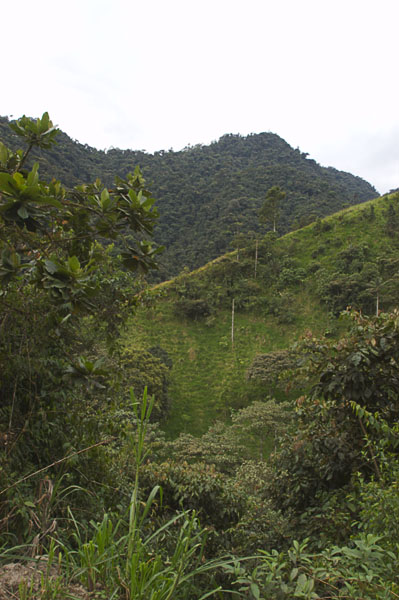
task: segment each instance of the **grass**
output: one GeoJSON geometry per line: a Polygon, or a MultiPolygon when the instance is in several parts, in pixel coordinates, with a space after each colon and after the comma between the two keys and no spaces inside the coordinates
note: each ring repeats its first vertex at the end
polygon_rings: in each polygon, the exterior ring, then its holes
{"type": "MultiPolygon", "coordinates": [[[[229,557],[207,560],[204,555],[206,529],[201,526],[194,511],[180,511],[167,521],[160,524],[154,523],[152,509],[161,489],[156,485],[144,502],[140,498],[140,468],[148,455],[144,443],[154,400],[148,398],[146,389],[141,402],[137,403],[132,392],[132,408],[137,420],[137,432],[130,440],[130,449],[135,468],[128,515],[125,519],[121,516],[105,514],[100,522],[91,521],[88,528],[81,527],[70,513],[75,529],[72,546],[50,536],[50,545],[47,554],[40,560],[44,565],[41,571],[32,571],[35,577],[21,579],[18,590],[20,600],[54,600],[64,598],[85,598],[89,597],[111,600],[174,600],[195,597],[201,600],[224,593],[220,585],[213,585],[212,573],[231,564],[233,560],[229,557]],[[76,584],[81,584],[85,587],[76,596],[76,584]]],[[[23,562],[36,562],[22,553],[23,547],[9,549],[7,556],[23,562]]]]}
{"type": "Polygon", "coordinates": [[[329,319],[319,306],[303,301],[305,294],[302,290],[298,295],[298,313],[295,325],[281,325],[272,317],[242,312],[235,315],[234,349],[231,343],[231,312],[219,311],[212,321],[201,321],[181,320],[173,314],[173,306],[167,299],[161,300],[154,309],[142,309],[130,320],[125,339],[127,345],[144,348],[159,345],[167,351],[173,361],[169,394],[173,400],[169,416],[162,426],[168,437],[175,438],[181,431],[200,436],[217,419],[228,420],[232,409],[241,408],[250,402],[250,388],[246,379],[246,372],[256,354],[284,348],[310,328],[318,334],[328,327],[329,319]]]}

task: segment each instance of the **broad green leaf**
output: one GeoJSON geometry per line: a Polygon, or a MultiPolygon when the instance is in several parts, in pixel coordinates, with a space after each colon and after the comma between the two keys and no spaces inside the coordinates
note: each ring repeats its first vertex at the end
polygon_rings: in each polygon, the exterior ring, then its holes
{"type": "Polygon", "coordinates": [[[101,205],[103,210],[107,210],[111,204],[110,197],[108,190],[105,188],[104,188],[101,194],[101,205]]]}
{"type": "MultiPolygon", "coordinates": [[[[142,207],[148,210],[152,207],[155,202],[155,198],[150,197],[145,199],[144,199],[142,203],[142,207]]],[[[157,214],[155,211],[154,214],[157,214]]]]}
{"type": "Polygon", "coordinates": [[[16,269],[20,267],[21,261],[19,254],[13,251],[10,252],[7,248],[2,253],[2,261],[4,266],[8,269],[16,269]]]}
{"type": "Polygon", "coordinates": [[[10,255],[10,259],[11,263],[14,268],[19,268],[21,264],[21,260],[20,255],[16,252],[12,252],[10,255]]]}
{"type": "Polygon", "coordinates": [[[22,189],[26,182],[24,176],[20,173],[18,172],[13,174],[12,178],[16,184],[19,189],[22,189]]]}
{"type": "Polygon", "coordinates": [[[53,132],[57,132],[58,134],[58,130],[57,127],[52,127],[50,128],[42,134],[42,137],[48,136],[52,134],[53,132]]]}
{"type": "Polygon", "coordinates": [[[0,143],[0,162],[4,165],[6,165],[8,161],[9,156],[9,152],[6,146],[1,142],[0,143]]]}
{"type": "Polygon", "coordinates": [[[301,573],[298,578],[297,583],[296,589],[295,590],[295,594],[297,594],[303,592],[305,588],[307,582],[307,578],[305,574],[303,573],[301,573]]]}
{"type": "Polygon", "coordinates": [[[44,260],[47,271],[51,274],[52,274],[56,273],[58,268],[57,265],[51,260],[47,259],[45,261],[44,260]]]}
{"type": "Polygon", "coordinates": [[[7,173],[0,173],[0,191],[5,192],[9,194],[14,194],[19,192],[18,188],[15,181],[12,176],[7,173]]]}
{"type": "Polygon", "coordinates": [[[62,208],[62,203],[54,197],[41,196],[37,198],[35,198],[35,202],[38,204],[53,206],[57,208],[62,208]]]}
{"type": "Polygon", "coordinates": [[[46,113],[43,113],[42,118],[37,120],[38,129],[38,133],[42,134],[46,132],[49,128],[50,123],[49,119],[49,115],[48,112],[44,112],[46,113]]]}
{"type": "Polygon", "coordinates": [[[38,172],[39,164],[37,161],[28,175],[26,182],[27,186],[36,186],[39,180],[38,172]]]}
{"type": "Polygon", "coordinates": [[[29,216],[29,214],[25,206],[23,205],[18,209],[17,214],[23,219],[27,219],[29,216]]]}
{"type": "Polygon", "coordinates": [[[130,199],[133,203],[137,203],[137,196],[134,190],[130,189],[128,193],[128,195],[130,199]]]}
{"type": "Polygon", "coordinates": [[[68,258],[68,265],[70,269],[72,272],[76,272],[79,271],[80,267],[80,263],[77,257],[75,256],[73,256],[68,258]]]}
{"type": "Polygon", "coordinates": [[[293,568],[290,574],[290,580],[292,581],[297,577],[299,570],[298,568],[293,568]]]}
{"type": "Polygon", "coordinates": [[[254,583],[251,583],[250,587],[252,594],[256,600],[259,600],[260,598],[260,591],[258,585],[254,583]]]}

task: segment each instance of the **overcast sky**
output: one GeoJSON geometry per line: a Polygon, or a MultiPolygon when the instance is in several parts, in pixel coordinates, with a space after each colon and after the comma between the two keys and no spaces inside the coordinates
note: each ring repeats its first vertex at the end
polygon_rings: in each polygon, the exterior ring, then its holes
{"type": "Polygon", "coordinates": [[[365,178],[382,193],[399,186],[399,108],[398,45],[399,0],[5,0],[2,4],[0,114],[17,117],[22,115],[39,116],[46,110],[57,125],[74,139],[101,149],[116,147],[153,151],[211,142],[226,133],[248,134],[269,131],[276,133],[324,166],[333,166],[365,178]]]}

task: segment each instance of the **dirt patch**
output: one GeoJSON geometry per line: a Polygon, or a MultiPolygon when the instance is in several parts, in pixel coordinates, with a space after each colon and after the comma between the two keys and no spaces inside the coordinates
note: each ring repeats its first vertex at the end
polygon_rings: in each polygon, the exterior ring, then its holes
{"type": "Polygon", "coordinates": [[[24,597],[34,600],[50,597],[45,593],[52,589],[51,597],[59,599],[66,598],[74,598],[77,600],[87,600],[94,597],[88,591],[78,584],[70,584],[66,585],[56,566],[47,569],[46,561],[42,559],[32,564],[10,563],[0,568],[0,600],[15,600],[24,597]]]}
{"type": "Polygon", "coordinates": [[[197,354],[195,348],[191,347],[188,351],[189,360],[192,361],[196,360],[197,354]]]}

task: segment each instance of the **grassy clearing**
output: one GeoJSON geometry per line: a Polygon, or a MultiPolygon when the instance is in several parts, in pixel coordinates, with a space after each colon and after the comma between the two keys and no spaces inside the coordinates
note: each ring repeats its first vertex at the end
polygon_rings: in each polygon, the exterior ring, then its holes
{"type": "MultiPolygon", "coordinates": [[[[200,436],[216,419],[228,420],[231,410],[243,407],[251,401],[251,389],[246,380],[245,374],[256,354],[286,348],[309,330],[318,335],[327,330],[339,332],[340,326],[316,298],[317,272],[313,275],[311,267],[315,263],[326,270],[334,270],[339,252],[351,245],[368,244],[373,258],[391,252],[389,239],[385,233],[388,204],[397,201],[395,197],[385,197],[345,210],[278,239],[275,243],[308,274],[304,280],[286,289],[290,298],[288,309],[294,315],[283,324],[284,318],[277,319],[261,309],[250,312],[236,312],[234,349],[231,344],[231,311],[220,310],[210,318],[198,321],[179,318],[174,312],[174,297],[169,285],[175,280],[158,285],[154,289],[159,296],[153,308],[140,308],[128,325],[125,338],[127,345],[144,349],[157,345],[165,349],[173,360],[170,389],[172,408],[163,426],[168,436],[172,438],[184,431],[200,436]]],[[[212,277],[213,268],[219,269],[228,258],[234,256],[234,252],[211,262],[189,274],[189,278],[212,277]]],[[[278,297],[281,292],[258,280],[265,298],[278,297]]]]}
{"type": "Polygon", "coordinates": [[[251,389],[246,382],[246,372],[256,354],[268,352],[287,347],[309,329],[319,334],[328,327],[329,321],[325,313],[311,302],[305,291],[301,289],[296,303],[298,315],[295,325],[280,325],[274,318],[250,313],[236,313],[235,322],[234,349],[231,343],[231,312],[221,311],[209,321],[197,321],[181,320],[174,315],[172,305],[165,299],[159,302],[155,309],[141,309],[130,321],[126,337],[126,344],[135,347],[147,348],[158,344],[168,352],[173,361],[170,390],[172,406],[168,419],[164,422],[163,427],[168,436],[172,438],[184,431],[197,435],[203,434],[216,419],[229,419],[231,408],[238,409],[249,403],[251,389]]]}

